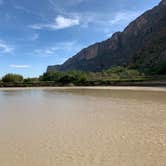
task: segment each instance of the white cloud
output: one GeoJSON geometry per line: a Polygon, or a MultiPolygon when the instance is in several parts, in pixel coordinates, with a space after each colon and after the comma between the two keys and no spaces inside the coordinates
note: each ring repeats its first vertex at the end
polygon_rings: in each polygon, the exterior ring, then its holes
{"type": "MultiPolygon", "coordinates": [[[[75,18],[77,19],[80,26],[80,27],[85,28],[93,27],[95,31],[96,29],[100,30],[109,31],[108,33],[111,33],[110,30],[110,28],[113,29],[113,27],[110,27],[116,25],[121,26],[124,28],[129,23],[141,14],[144,11],[135,11],[129,10],[125,10],[123,11],[119,11],[115,13],[105,13],[101,12],[97,13],[93,12],[75,12],[77,13],[70,12],[68,13],[63,11],[63,15],[67,16],[70,18],[75,18]],[[109,30],[107,30],[108,28],[109,30]]],[[[42,27],[38,25],[34,25],[37,27],[34,27],[39,29],[42,27]]]]}
{"type": "Polygon", "coordinates": [[[80,24],[80,22],[79,18],[66,18],[60,15],[58,16],[57,16],[53,22],[54,23],[46,24],[36,24],[29,26],[33,29],[39,30],[42,29],[47,29],[56,30],[63,29],[78,25],[80,24]]]}
{"type": "Polygon", "coordinates": [[[61,29],[73,26],[78,25],[79,25],[79,19],[77,18],[72,18],[74,19],[70,18],[65,18],[62,16],[58,16],[55,20],[55,24],[51,27],[53,27],[54,30],[54,28],[57,29],[61,29]]]}
{"type": "Polygon", "coordinates": [[[7,43],[1,40],[0,41],[0,53],[12,53],[14,49],[14,48],[10,46],[7,44],[5,44],[7,43]]]}
{"type": "Polygon", "coordinates": [[[28,65],[18,65],[12,64],[10,65],[9,66],[9,67],[14,68],[21,69],[25,69],[31,67],[28,65]]]}

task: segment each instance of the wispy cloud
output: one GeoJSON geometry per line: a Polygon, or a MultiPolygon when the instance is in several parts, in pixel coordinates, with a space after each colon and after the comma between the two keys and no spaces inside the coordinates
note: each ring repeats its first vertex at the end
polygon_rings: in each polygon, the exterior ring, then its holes
{"type": "Polygon", "coordinates": [[[13,64],[9,65],[9,67],[19,69],[25,69],[31,67],[28,65],[20,65],[13,64]]]}
{"type": "Polygon", "coordinates": [[[78,5],[81,3],[86,2],[84,1],[89,1],[87,0],[72,0],[68,1],[64,0],[48,0],[50,4],[53,8],[55,8],[56,11],[58,6],[58,11],[60,9],[62,12],[63,8],[64,7],[70,7],[78,5]]]}
{"type": "Polygon", "coordinates": [[[64,17],[60,15],[56,17],[52,23],[46,24],[35,24],[30,26],[30,28],[38,30],[45,29],[56,30],[63,29],[78,25],[80,24],[80,22],[79,18],[70,18],[64,17]]]}
{"type": "Polygon", "coordinates": [[[33,35],[29,38],[31,41],[35,41],[39,38],[39,34],[37,33],[36,33],[32,34],[33,35]]]}
{"type": "Polygon", "coordinates": [[[57,48],[55,47],[46,47],[48,48],[36,49],[34,50],[34,54],[41,57],[47,57],[51,56],[56,55],[57,48]]]}
{"type": "Polygon", "coordinates": [[[110,22],[112,24],[117,24],[123,21],[129,22],[130,21],[134,19],[142,13],[139,11],[121,11],[123,12],[119,11],[121,12],[117,12],[114,17],[110,22]]]}
{"type": "Polygon", "coordinates": [[[140,14],[144,12],[140,10],[137,11],[129,10],[123,10],[125,11],[120,11],[113,13],[92,13],[86,13],[82,15],[80,13],[80,23],[82,28],[89,28],[90,26],[93,27],[94,30],[102,32],[105,36],[106,37],[111,37],[114,32],[121,31],[132,21],[140,15],[140,14]]]}
{"type": "Polygon", "coordinates": [[[33,12],[22,6],[16,5],[15,5],[14,8],[18,10],[22,11],[29,14],[30,13],[31,13],[33,12]]]}
{"type": "Polygon", "coordinates": [[[47,57],[53,56],[57,56],[59,53],[60,52],[66,50],[64,51],[69,52],[75,50],[79,51],[78,50],[82,47],[79,47],[77,43],[74,41],[70,42],[63,42],[55,44],[55,45],[43,48],[35,49],[33,54],[38,56],[46,58],[47,57]]]}
{"type": "Polygon", "coordinates": [[[116,13],[110,17],[111,19],[106,20],[108,21],[104,21],[108,23],[107,24],[101,23],[101,30],[103,27],[103,32],[104,32],[106,37],[111,37],[113,33],[119,31],[123,31],[123,30],[129,23],[135,19],[142,13],[144,12],[142,11],[134,11],[126,10],[124,11],[120,11],[116,13]],[[113,28],[116,27],[116,29],[113,28]]]}
{"type": "Polygon", "coordinates": [[[12,53],[14,49],[14,48],[9,45],[4,41],[0,40],[0,53],[12,53]]]}
{"type": "Polygon", "coordinates": [[[31,16],[36,17],[42,20],[45,20],[45,18],[44,14],[33,10],[23,6],[15,4],[13,4],[13,8],[16,10],[21,11],[19,12],[26,13],[28,15],[33,15],[31,16]]]}
{"type": "MultiPolygon", "coordinates": [[[[77,25],[80,25],[81,28],[89,28],[90,26],[94,28],[95,29],[110,28],[110,26],[118,25],[122,25],[124,27],[130,22],[140,15],[140,14],[144,12],[139,10],[137,11],[129,10],[119,11],[114,13],[110,13],[98,12],[100,13],[92,12],[66,12],[65,10],[61,10],[61,14],[62,12],[64,16],[68,16],[70,18],[74,18],[75,22],[73,22],[77,25]]],[[[61,19],[58,18],[55,22],[54,24],[49,25],[49,27],[55,29],[59,27],[59,29],[63,27],[65,24],[66,28],[68,24],[70,27],[70,23],[66,24],[64,20],[62,23],[61,19]],[[63,23],[64,21],[64,25],[63,23]],[[57,26],[58,25],[60,26],[57,26]]],[[[39,29],[42,27],[40,26],[39,26],[34,27],[39,29]]],[[[111,29],[113,29],[112,27],[111,29]]],[[[71,25],[72,27],[72,24],[71,25]]]]}

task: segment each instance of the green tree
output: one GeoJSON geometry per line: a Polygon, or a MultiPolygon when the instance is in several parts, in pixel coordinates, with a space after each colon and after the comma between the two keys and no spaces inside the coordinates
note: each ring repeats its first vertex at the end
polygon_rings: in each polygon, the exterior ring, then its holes
{"type": "Polygon", "coordinates": [[[6,74],[2,79],[3,82],[6,83],[22,83],[24,78],[23,77],[23,76],[16,74],[6,74]]]}

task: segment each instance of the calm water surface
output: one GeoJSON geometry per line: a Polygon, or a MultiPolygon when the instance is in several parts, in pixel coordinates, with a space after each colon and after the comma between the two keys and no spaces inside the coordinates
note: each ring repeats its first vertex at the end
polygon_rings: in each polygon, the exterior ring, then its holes
{"type": "Polygon", "coordinates": [[[78,89],[72,90],[34,89],[32,90],[0,90],[0,166],[166,166],[166,92],[115,90],[102,90],[78,89]]]}

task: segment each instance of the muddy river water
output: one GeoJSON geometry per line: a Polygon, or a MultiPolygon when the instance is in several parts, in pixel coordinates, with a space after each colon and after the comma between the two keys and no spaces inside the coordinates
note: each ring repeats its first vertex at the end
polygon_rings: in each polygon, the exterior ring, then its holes
{"type": "Polygon", "coordinates": [[[107,89],[88,89],[84,88],[70,89],[57,89],[49,88],[42,89],[12,89],[0,89],[0,166],[166,166],[166,91],[149,90],[107,89]]]}

